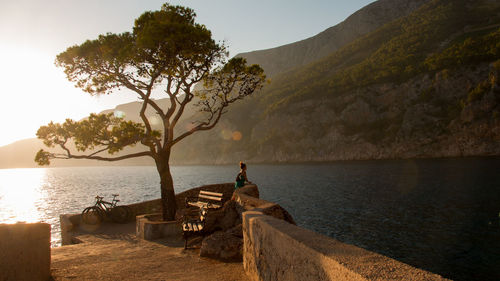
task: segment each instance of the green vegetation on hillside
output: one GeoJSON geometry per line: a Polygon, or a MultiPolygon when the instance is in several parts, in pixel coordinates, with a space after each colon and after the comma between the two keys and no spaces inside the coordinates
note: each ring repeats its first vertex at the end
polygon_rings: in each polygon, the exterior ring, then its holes
{"type": "Polygon", "coordinates": [[[442,52],[431,56],[426,59],[425,63],[428,67],[429,70],[438,70],[448,68],[453,68],[484,61],[491,61],[500,58],[500,29],[496,29],[496,30],[483,36],[473,37],[468,37],[461,42],[456,43],[442,52]]]}
{"type": "Polygon", "coordinates": [[[333,95],[337,96],[350,91],[373,84],[389,82],[399,83],[423,73],[430,73],[444,69],[452,69],[472,63],[490,62],[500,58],[500,30],[494,27],[500,23],[499,17],[500,5],[491,1],[443,0],[432,0],[410,15],[392,22],[344,47],[321,61],[274,78],[262,102],[267,108],[268,113],[278,110],[285,110],[287,104],[307,99],[326,97],[333,95]]]}

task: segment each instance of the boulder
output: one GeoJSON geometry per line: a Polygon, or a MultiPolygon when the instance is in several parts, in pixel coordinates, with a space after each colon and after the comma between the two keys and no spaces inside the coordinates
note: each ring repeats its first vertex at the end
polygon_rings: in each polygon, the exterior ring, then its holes
{"type": "Polygon", "coordinates": [[[211,232],[219,230],[224,231],[229,229],[233,227],[238,224],[241,224],[241,210],[239,210],[240,207],[238,203],[232,200],[230,200],[224,204],[223,208],[219,210],[214,211],[210,211],[207,219],[205,227],[207,232],[211,232]]]}
{"type": "Polygon", "coordinates": [[[266,215],[268,215],[285,221],[291,224],[297,225],[296,224],[292,216],[282,207],[278,204],[273,204],[268,207],[264,208],[262,208],[262,212],[266,215]]]}
{"type": "Polygon", "coordinates": [[[242,225],[241,223],[236,226],[226,231],[226,233],[230,234],[236,237],[243,238],[242,225]]]}
{"type": "MultiPolygon", "coordinates": [[[[255,198],[259,198],[260,195],[257,186],[253,184],[249,184],[236,190],[235,193],[244,194],[255,198]]],[[[233,193],[233,197],[234,199],[234,195],[233,193]]]]}
{"type": "MultiPolygon", "coordinates": [[[[242,260],[243,241],[242,237],[235,236],[235,234],[241,235],[238,231],[238,226],[225,232],[221,231],[216,232],[209,236],[204,239],[200,251],[200,256],[207,257],[215,259],[226,262],[241,262],[242,260]]],[[[241,223],[239,226],[241,232],[241,223]]]]}

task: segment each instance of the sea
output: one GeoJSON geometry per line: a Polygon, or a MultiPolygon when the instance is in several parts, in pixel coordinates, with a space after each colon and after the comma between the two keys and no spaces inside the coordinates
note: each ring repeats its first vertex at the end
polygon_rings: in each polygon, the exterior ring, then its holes
{"type": "MultiPolygon", "coordinates": [[[[398,160],[344,161],[337,162],[266,165],[262,164],[248,165],[247,177],[259,187],[261,198],[278,203],[292,215],[298,225],[341,241],[385,255],[400,261],[441,275],[454,280],[500,280],[500,156],[499,157],[398,160]]],[[[97,194],[111,200],[111,194],[118,193],[121,205],[160,198],[159,177],[154,166],[101,166],[95,167],[42,168],[30,169],[0,169],[0,223],[33,222],[42,221],[52,224],[52,247],[60,246],[60,234],[59,215],[65,213],[79,213],[86,207],[92,205],[97,194]]],[[[205,184],[232,182],[239,170],[236,164],[225,166],[173,166],[172,171],[176,193],[205,184]]]]}

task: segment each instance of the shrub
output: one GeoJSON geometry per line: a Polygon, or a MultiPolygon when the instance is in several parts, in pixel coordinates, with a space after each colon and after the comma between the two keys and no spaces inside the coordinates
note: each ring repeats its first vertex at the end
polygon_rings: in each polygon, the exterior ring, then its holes
{"type": "Polygon", "coordinates": [[[488,80],[483,80],[485,81],[480,82],[477,86],[468,93],[467,102],[470,103],[480,100],[484,95],[486,93],[490,90],[491,90],[491,85],[488,80]]]}

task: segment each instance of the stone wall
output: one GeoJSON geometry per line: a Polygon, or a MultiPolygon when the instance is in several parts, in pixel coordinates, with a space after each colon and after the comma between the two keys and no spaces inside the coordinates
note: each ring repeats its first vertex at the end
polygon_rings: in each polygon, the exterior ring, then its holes
{"type": "Polygon", "coordinates": [[[46,223],[20,223],[16,224],[0,224],[0,280],[33,281],[41,280],[45,281],[49,280],[50,276],[50,225],[46,223]]]}
{"type": "Polygon", "coordinates": [[[448,280],[441,276],[416,268],[381,255],[351,245],[345,244],[328,237],[296,226],[279,219],[266,215],[259,209],[243,212],[243,231],[244,243],[243,256],[244,268],[251,280],[259,281],[276,280],[300,281],[311,280],[448,280]]]}

